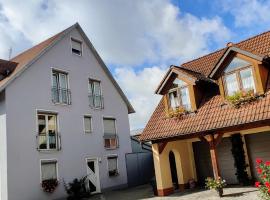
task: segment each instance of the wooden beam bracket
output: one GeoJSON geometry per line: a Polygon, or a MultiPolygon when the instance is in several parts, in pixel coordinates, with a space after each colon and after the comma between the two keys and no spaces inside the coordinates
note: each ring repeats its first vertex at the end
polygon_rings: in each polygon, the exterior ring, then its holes
{"type": "Polygon", "coordinates": [[[163,154],[162,153],[166,146],[168,142],[162,142],[158,143],[158,148],[159,154],[163,154]]]}

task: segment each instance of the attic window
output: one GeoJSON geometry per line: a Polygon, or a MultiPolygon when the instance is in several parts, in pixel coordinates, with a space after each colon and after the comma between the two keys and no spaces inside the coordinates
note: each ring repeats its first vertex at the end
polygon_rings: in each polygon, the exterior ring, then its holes
{"type": "Polygon", "coordinates": [[[82,42],[78,40],[71,38],[71,41],[72,53],[80,56],[82,55],[82,42]]]}
{"type": "Polygon", "coordinates": [[[179,79],[175,79],[175,80],[173,83],[172,89],[170,89],[168,93],[169,105],[171,109],[175,109],[181,107],[179,106],[183,106],[186,110],[190,110],[191,109],[191,105],[190,101],[189,92],[187,85],[185,82],[179,79]]]}
{"type": "Polygon", "coordinates": [[[254,75],[253,77],[252,64],[244,60],[238,58],[234,58],[231,62],[226,69],[224,73],[224,84],[226,87],[226,94],[229,96],[233,95],[239,91],[248,91],[253,90],[251,91],[255,92],[254,75]]]}

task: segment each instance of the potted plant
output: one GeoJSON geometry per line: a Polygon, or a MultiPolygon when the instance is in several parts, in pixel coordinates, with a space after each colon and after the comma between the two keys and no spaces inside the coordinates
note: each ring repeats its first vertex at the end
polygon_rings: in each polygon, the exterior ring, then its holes
{"type": "Polygon", "coordinates": [[[259,176],[259,181],[255,182],[255,187],[257,187],[259,189],[262,199],[266,199],[269,200],[270,198],[270,161],[263,162],[262,159],[258,158],[257,160],[256,158],[257,169],[257,173],[259,176]]]}
{"type": "Polygon", "coordinates": [[[48,180],[43,180],[41,184],[42,187],[44,191],[49,193],[53,193],[58,185],[58,183],[57,179],[46,179],[48,180]]]}
{"type": "Polygon", "coordinates": [[[175,108],[170,108],[169,111],[169,117],[173,118],[174,117],[181,117],[183,115],[188,113],[188,111],[184,108],[186,107],[180,106],[179,106],[175,108]]]}
{"type": "Polygon", "coordinates": [[[206,188],[212,190],[216,190],[217,193],[219,197],[222,197],[223,193],[223,189],[226,185],[226,181],[219,177],[217,180],[213,178],[209,177],[205,180],[206,188]]]}

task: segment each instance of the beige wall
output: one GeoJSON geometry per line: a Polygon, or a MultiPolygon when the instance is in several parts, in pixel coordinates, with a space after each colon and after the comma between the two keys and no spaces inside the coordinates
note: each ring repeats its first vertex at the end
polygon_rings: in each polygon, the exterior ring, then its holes
{"type": "Polygon", "coordinates": [[[186,140],[181,140],[179,141],[169,142],[161,154],[160,155],[158,151],[158,147],[157,143],[152,145],[155,169],[157,184],[157,189],[164,189],[173,187],[170,169],[169,156],[170,151],[174,152],[177,169],[178,180],[179,184],[183,184],[187,183],[189,179],[194,178],[192,179],[196,179],[196,173],[191,143],[186,140]]]}

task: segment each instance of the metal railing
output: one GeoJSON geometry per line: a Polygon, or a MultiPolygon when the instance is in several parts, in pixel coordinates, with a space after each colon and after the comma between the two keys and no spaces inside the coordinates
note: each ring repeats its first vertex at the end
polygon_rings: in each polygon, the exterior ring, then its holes
{"type": "Polygon", "coordinates": [[[71,104],[71,93],[70,89],[62,88],[53,87],[51,88],[52,96],[52,100],[55,104],[56,103],[71,104]]]}
{"type": "Polygon", "coordinates": [[[104,108],[104,100],[102,95],[96,95],[90,94],[88,95],[89,101],[89,105],[91,108],[102,109],[104,108]]]}
{"type": "Polygon", "coordinates": [[[36,135],[37,145],[37,150],[61,150],[61,136],[58,132],[57,134],[40,134],[36,135]]]}

